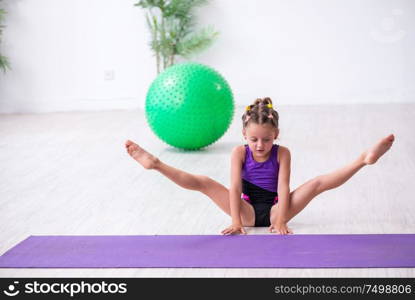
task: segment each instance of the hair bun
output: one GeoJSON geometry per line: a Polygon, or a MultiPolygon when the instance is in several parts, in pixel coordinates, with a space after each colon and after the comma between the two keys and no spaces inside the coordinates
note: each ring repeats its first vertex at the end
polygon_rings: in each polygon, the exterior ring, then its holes
{"type": "Polygon", "coordinates": [[[270,107],[268,105],[270,104],[272,107],[272,102],[271,98],[267,97],[263,98],[257,98],[254,102],[252,106],[266,106],[270,107]]]}

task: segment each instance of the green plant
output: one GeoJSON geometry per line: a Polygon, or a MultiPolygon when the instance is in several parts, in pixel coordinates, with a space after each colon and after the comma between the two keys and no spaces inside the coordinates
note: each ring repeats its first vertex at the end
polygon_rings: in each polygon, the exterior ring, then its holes
{"type": "Polygon", "coordinates": [[[211,26],[195,31],[195,17],[193,13],[194,8],[206,4],[209,0],[141,0],[134,5],[147,10],[146,19],[151,32],[151,40],[150,47],[154,52],[156,57],[158,73],[168,67],[174,64],[176,55],[185,58],[189,58],[194,54],[200,52],[210,46],[218,34],[211,26]]]}
{"type": "MultiPolygon", "coordinates": [[[[4,71],[2,72],[6,72],[7,69],[10,69],[10,65],[8,60],[7,57],[4,56],[0,54],[0,68],[4,71]]],[[[6,13],[6,11],[5,10],[1,8],[0,11],[0,40],[1,42],[2,31],[5,26],[3,24],[2,26],[3,19],[4,21],[4,16],[6,13]]]]}

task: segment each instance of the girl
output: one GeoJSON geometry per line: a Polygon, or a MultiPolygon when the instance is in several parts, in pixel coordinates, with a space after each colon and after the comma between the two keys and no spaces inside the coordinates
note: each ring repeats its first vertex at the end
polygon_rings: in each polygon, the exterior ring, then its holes
{"type": "Polygon", "coordinates": [[[339,186],[343,184],[365,165],[374,164],[384,153],[390,149],[394,140],[393,133],[382,139],[371,148],[365,151],[351,163],[333,172],[318,176],[306,182],[290,193],[290,153],[289,148],[272,143],[279,136],[279,115],[273,108],[271,98],[256,99],[253,105],[248,106],[242,117],[243,127],[242,133],[248,144],[237,146],[233,149],[231,155],[231,185],[229,189],[207,176],[190,174],[165,164],[130,140],[125,143],[127,152],[146,169],[155,169],[183,188],[200,191],[211,199],[226,213],[232,217],[232,224],[221,232],[224,234],[247,234],[243,226],[269,226],[269,231],[281,234],[288,234],[293,232],[287,227],[287,222],[300,212],[311,200],[321,193],[339,186]]]}

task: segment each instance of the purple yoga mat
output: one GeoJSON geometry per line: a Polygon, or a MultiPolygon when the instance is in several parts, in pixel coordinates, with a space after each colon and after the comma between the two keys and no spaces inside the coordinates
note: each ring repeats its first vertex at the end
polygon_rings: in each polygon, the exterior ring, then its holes
{"type": "Polygon", "coordinates": [[[415,234],[380,234],[358,235],[305,235],[297,234],[284,236],[272,234],[265,235],[237,235],[233,236],[211,235],[103,236],[31,236],[0,256],[0,268],[393,268],[415,267],[415,234]]]}

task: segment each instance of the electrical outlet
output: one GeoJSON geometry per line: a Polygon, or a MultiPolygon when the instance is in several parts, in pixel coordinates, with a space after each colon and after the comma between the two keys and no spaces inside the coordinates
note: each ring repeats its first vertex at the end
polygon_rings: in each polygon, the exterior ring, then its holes
{"type": "Polygon", "coordinates": [[[105,70],[104,73],[104,80],[108,81],[116,79],[115,78],[115,71],[113,70],[105,70]]]}

